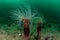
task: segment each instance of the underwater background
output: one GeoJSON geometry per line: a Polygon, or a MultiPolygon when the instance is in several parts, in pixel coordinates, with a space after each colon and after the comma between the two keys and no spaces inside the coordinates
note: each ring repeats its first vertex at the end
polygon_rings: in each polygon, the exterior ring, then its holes
{"type": "Polygon", "coordinates": [[[60,40],[60,1],[58,0],[0,0],[0,40],[24,40],[23,36],[24,38],[24,27],[23,23],[24,25],[23,19],[27,18],[28,19],[30,20],[29,27],[30,31],[29,36],[30,34],[30,40],[37,40],[37,25],[40,20],[42,22],[41,31],[41,35],[40,33],[41,37],[40,36],[41,39],[39,40],[60,40]]]}

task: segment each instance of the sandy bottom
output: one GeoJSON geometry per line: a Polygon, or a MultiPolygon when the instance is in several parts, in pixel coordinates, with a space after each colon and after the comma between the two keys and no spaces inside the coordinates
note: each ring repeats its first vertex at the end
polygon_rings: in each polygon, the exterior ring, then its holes
{"type": "MultiPolygon", "coordinates": [[[[23,40],[24,39],[23,36],[23,32],[22,34],[18,33],[17,35],[17,33],[13,34],[8,34],[3,30],[1,31],[0,32],[0,40],[23,40]]],[[[48,31],[48,32],[43,33],[45,32],[41,32],[41,40],[45,40],[47,38],[50,40],[60,40],[60,33],[56,31],[57,32],[52,32],[48,31]]],[[[33,36],[30,36],[30,40],[36,40],[36,36],[37,34],[35,32],[33,36]]]]}

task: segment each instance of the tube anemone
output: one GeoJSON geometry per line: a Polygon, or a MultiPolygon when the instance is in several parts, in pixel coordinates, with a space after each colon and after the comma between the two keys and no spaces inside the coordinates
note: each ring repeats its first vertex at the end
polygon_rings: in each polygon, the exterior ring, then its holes
{"type": "Polygon", "coordinates": [[[24,40],[29,40],[29,30],[30,32],[29,27],[29,20],[28,19],[24,19],[24,40]]]}
{"type": "Polygon", "coordinates": [[[42,23],[40,22],[38,22],[37,29],[37,40],[41,40],[41,31],[42,23]]]}

